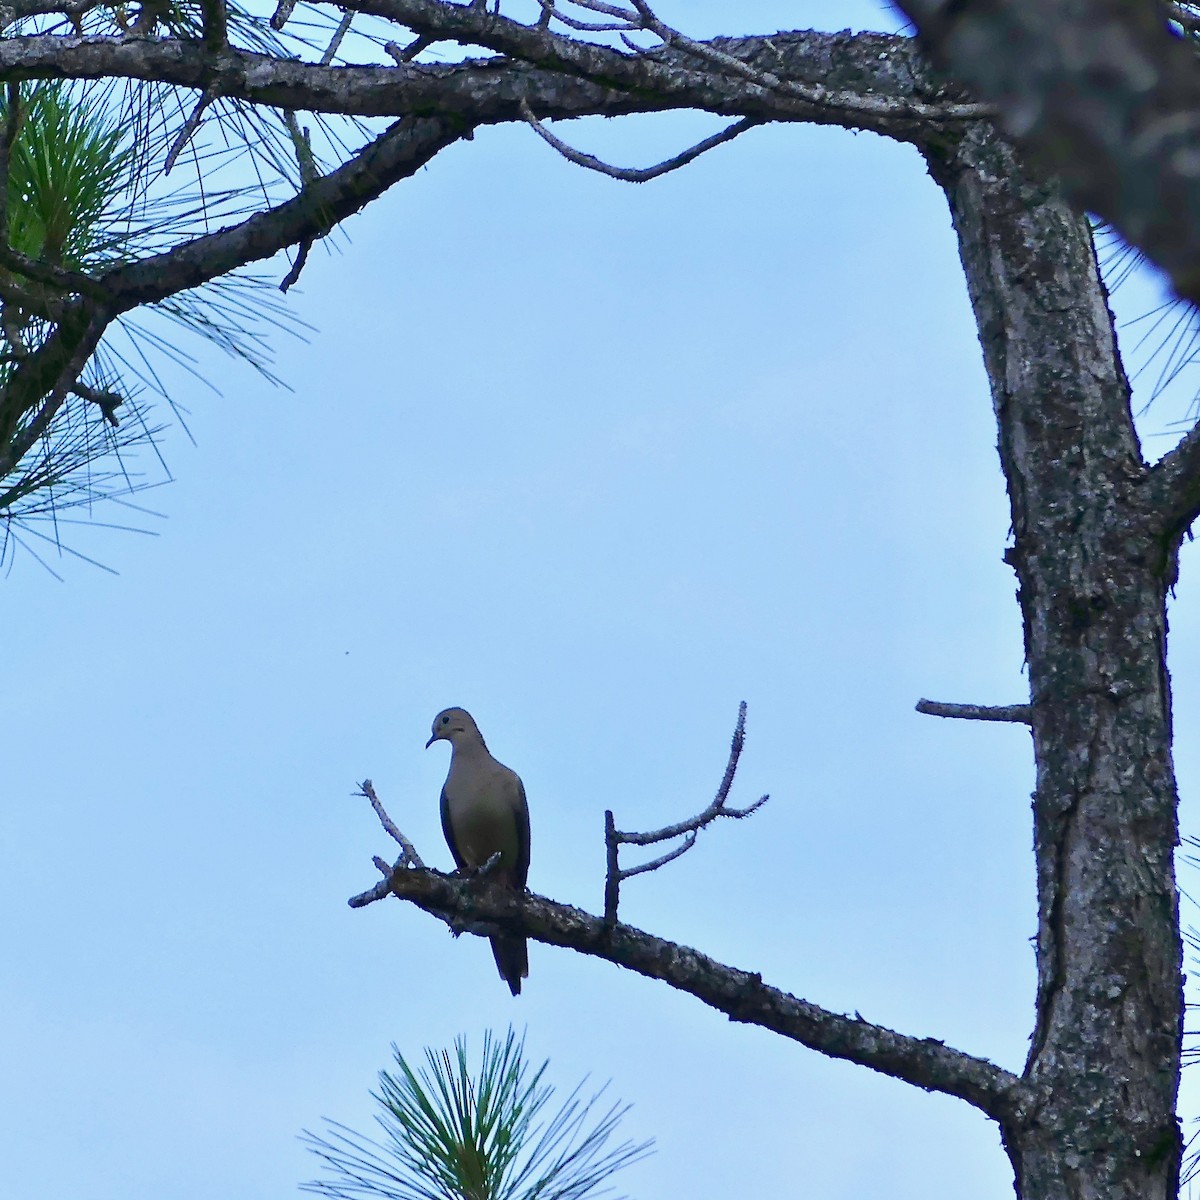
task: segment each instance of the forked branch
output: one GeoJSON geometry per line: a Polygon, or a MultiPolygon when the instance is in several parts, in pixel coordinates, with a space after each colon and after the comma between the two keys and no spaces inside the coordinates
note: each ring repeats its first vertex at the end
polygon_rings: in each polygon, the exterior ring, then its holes
{"type": "Polygon", "coordinates": [[[726,769],[714,799],[707,808],[695,816],[657,830],[645,832],[624,832],[616,829],[612,810],[605,812],[606,870],[604,920],[611,925],[616,922],[621,882],[636,875],[655,870],[679,857],[694,845],[698,832],[721,816],[739,819],[748,816],[768,801],[769,796],[765,794],[749,806],[739,809],[726,807],[745,740],[746,702],[740,702],[740,706],[726,769]],[[682,837],[683,841],[659,857],[631,868],[621,868],[619,864],[619,846],[624,845],[652,845],[682,837]]]}
{"type": "Polygon", "coordinates": [[[370,779],[366,779],[359,786],[359,791],[353,794],[369,800],[385,831],[401,848],[402,854],[394,869],[402,869],[409,866],[420,869],[427,869],[412,844],[397,827],[381,804],[370,779]]]}

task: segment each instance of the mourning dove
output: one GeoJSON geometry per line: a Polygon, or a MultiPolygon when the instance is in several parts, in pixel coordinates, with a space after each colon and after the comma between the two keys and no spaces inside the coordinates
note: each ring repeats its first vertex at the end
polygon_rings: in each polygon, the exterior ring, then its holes
{"type": "MultiPolygon", "coordinates": [[[[489,878],[515,891],[525,891],[530,855],[530,826],[524,787],[518,775],[492,757],[473,718],[462,708],[454,707],[441,711],[434,720],[427,748],[440,739],[450,742],[452,750],[448,774],[441,793],[441,818],[444,835],[459,870],[479,869],[497,852],[501,855],[489,878]]],[[[527,939],[511,935],[493,935],[490,940],[497,967],[515,997],[521,990],[521,979],[528,976],[527,939]]]]}

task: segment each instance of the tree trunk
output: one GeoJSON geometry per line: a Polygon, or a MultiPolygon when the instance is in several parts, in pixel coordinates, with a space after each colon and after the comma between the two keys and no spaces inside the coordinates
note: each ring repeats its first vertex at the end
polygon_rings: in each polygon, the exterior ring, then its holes
{"type": "Polygon", "coordinates": [[[1010,496],[1014,544],[1005,556],[1017,573],[1030,687],[1037,780],[1033,803],[1038,899],[1036,1023],[1025,1072],[1034,1099],[1003,1127],[1021,1199],[1174,1200],[1178,1191],[1182,1141],[1176,1114],[1183,1008],[1178,903],[1172,862],[1177,831],[1166,649],[1165,594],[1174,577],[1175,547],[1163,533],[1143,489],[1147,473],[1133,425],[1129,394],[1087,226],[1051,188],[1029,184],[1011,148],[980,127],[959,141],[926,150],[930,170],[948,196],[982,345],[999,429],[999,450],[1010,496]]]}

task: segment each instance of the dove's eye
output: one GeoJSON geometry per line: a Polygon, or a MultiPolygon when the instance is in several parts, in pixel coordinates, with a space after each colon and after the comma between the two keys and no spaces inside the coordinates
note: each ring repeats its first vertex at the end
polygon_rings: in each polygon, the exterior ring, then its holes
{"type": "Polygon", "coordinates": [[[441,723],[443,726],[449,724],[450,719],[448,715],[442,717],[441,723]]]}

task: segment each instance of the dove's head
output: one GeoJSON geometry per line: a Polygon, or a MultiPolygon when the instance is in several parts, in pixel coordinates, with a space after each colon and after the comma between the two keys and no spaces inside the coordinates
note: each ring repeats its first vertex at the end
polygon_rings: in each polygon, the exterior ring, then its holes
{"type": "Polygon", "coordinates": [[[438,740],[447,740],[454,746],[466,741],[478,741],[482,743],[482,738],[474,720],[466,710],[458,707],[451,707],[440,712],[434,719],[432,726],[432,735],[426,745],[426,749],[438,740]]]}

